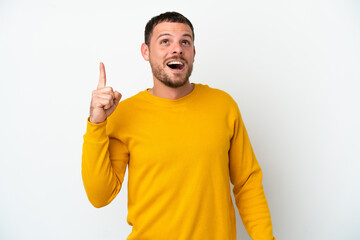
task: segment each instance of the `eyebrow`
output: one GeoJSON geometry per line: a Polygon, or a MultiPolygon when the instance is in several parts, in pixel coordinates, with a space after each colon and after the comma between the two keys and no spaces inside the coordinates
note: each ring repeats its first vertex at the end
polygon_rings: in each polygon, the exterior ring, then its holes
{"type": "MultiPolygon", "coordinates": [[[[157,40],[162,37],[165,36],[173,36],[169,33],[162,33],[164,34],[160,34],[157,38],[156,40],[157,40]]],[[[192,39],[192,35],[188,34],[184,34],[181,36],[186,37],[190,37],[188,38],[192,39]]]]}

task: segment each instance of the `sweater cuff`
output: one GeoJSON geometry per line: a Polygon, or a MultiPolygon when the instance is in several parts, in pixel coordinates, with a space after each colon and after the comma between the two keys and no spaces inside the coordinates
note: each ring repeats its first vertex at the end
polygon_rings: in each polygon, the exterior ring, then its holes
{"type": "Polygon", "coordinates": [[[86,133],[84,136],[87,140],[98,141],[100,141],[105,139],[108,137],[106,133],[107,118],[104,122],[100,123],[93,123],[89,121],[89,116],[87,119],[87,128],[86,133]]]}

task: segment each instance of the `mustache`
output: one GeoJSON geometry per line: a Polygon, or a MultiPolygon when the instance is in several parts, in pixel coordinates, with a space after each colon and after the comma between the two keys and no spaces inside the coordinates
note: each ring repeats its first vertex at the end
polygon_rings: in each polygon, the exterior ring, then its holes
{"type": "Polygon", "coordinates": [[[187,64],[188,64],[187,60],[185,58],[181,57],[170,57],[172,58],[165,59],[164,64],[167,64],[165,63],[171,60],[176,61],[177,60],[181,60],[187,64]]]}

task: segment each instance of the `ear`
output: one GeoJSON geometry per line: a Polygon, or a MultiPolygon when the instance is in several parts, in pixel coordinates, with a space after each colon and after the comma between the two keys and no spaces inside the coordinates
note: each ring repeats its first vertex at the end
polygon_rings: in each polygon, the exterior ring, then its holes
{"type": "Polygon", "coordinates": [[[196,50],[195,49],[195,45],[194,48],[194,57],[193,62],[195,60],[196,50]]]}
{"type": "Polygon", "coordinates": [[[146,61],[149,61],[149,48],[147,44],[143,43],[142,42],[141,49],[141,53],[143,57],[146,61]]]}

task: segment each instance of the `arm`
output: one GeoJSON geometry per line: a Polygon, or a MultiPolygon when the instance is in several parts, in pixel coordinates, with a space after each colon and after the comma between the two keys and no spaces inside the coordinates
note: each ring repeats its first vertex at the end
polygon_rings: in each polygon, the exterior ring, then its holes
{"type": "MultiPolygon", "coordinates": [[[[102,207],[110,203],[117,195],[121,188],[128,160],[128,154],[127,149],[121,141],[115,137],[111,137],[111,134],[107,133],[109,122],[107,118],[113,113],[121,98],[121,94],[115,91],[110,87],[106,87],[106,77],[104,64],[100,62],[100,76],[97,89],[92,92],[92,98],[90,108],[90,116],[87,123],[87,130],[84,136],[82,163],[82,176],[85,189],[90,202],[96,207],[102,207]]],[[[111,131],[113,132],[114,128],[113,126],[111,131]]]]}
{"type": "Polygon", "coordinates": [[[244,225],[251,238],[255,240],[274,240],[270,213],[265,195],[263,190],[262,181],[262,171],[257,161],[239,111],[238,107],[236,105],[236,113],[234,125],[234,134],[231,140],[231,145],[229,153],[230,182],[234,185],[233,190],[235,201],[244,225]]]}
{"type": "Polygon", "coordinates": [[[99,124],[95,124],[88,121],[87,126],[87,131],[84,137],[82,161],[82,174],[83,182],[89,201],[96,207],[103,207],[110,203],[120,191],[124,177],[128,161],[128,154],[127,149],[123,143],[119,140],[108,136],[106,132],[106,128],[107,120],[104,122],[99,124]]]}

